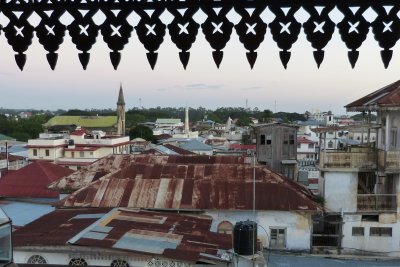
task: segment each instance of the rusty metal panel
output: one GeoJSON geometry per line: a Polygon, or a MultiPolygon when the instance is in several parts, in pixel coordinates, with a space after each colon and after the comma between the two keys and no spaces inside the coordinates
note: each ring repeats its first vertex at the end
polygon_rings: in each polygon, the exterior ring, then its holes
{"type": "Polygon", "coordinates": [[[93,200],[93,202],[92,206],[95,207],[100,207],[100,204],[103,198],[105,192],[107,188],[108,184],[110,180],[109,179],[105,179],[100,181],[101,182],[98,190],[96,195],[95,196],[93,200]]]}
{"type": "Polygon", "coordinates": [[[203,179],[205,170],[205,166],[203,165],[194,165],[194,178],[197,179],[203,179]]]}
{"type": "Polygon", "coordinates": [[[157,208],[167,208],[168,206],[167,201],[168,203],[168,190],[169,184],[171,181],[171,179],[160,179],[160,183],[154,207],[157,208]]]}
{"type": "Polygon", "coordinates": [[[125,189],[128,183],[129,179],[119,179],[119,181],[115,188],[114,193],[111,200],[109,204],[110,207],[118,207],[121,201],[124,194],[125,189]]]}
{"type": "Polygon", "coordinates": [[[182,194],[180,207],[183,208],[191,208],[194,206],[192,201],[194,192],[194,180],[192,179],[185,179],[183,182],[182,190],[182,194]]]}

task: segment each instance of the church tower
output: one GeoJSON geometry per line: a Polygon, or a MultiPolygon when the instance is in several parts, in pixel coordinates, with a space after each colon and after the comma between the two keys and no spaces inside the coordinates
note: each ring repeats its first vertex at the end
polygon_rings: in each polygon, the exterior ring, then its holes
{"type": "Polygon", "coordinates": [[[122,84],[121,83],[120,87],[118,99],[117,104],[117,134],[123,136],[125,135],[125,104],[123,92],[122,88],[122,84]]]}

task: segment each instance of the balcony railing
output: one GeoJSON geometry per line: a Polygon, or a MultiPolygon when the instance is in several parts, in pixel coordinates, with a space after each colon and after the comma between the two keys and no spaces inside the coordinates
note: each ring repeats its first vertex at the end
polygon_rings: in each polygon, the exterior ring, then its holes
{"type": "Polygon", "coordinates": [[[391,170],[400,170],[400,151],[396,150],[389,151],[379,150],[378,153],[378,165],[380,169],[391,170]]]}
{"type": "Polygon", "coordinates": [[[321,151],[320,154],[319,165],[323,168],[347,168],[368,169],[372,169],[377,167],[377,154],[375,150],[368,148],[359,148],[356,150],[347,151],[341,150],[329,150],[321,151]]]}
{"type": "Polygon", "coordinates": [[[397,196],[394,194],[361,194],[357,195],[357,210],[360,211],[396,211],[397,209],[397,196]]]}

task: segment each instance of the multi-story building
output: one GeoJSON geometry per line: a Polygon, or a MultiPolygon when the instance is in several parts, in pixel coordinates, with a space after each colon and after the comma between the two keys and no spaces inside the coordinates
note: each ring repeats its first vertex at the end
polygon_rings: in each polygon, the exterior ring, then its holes
{"type": "Polygon", "coordinates": [[[304,137],[298,137],[297,140],[297,160],[306,160],[315,161],[317,158],[318,152],[317,147],[318,149],[318,143],[310,140],[308,138],[304,137]]]}
{"type": "MultiPolygon", "coordinates": [[[[376,129],[376,142],[371,142],[367,137],[367,142],[362,144],[329,150],[322,147],[320,153],[319,169],[321,170],[323,194],[326,209],[333,212],[315,221],[313,244],[321,246],[332,246],[345,252],[363,251],[367,253],[379,252],[399,256],[400,230],[398,197],[400,190],[400,80],[377,91],[355,101],[345,106],[348,112],[366,112],[371,118],[371,112],[377,112],[377,123],[372,124],[370,119],[366,125],[352,126],[356,127],[369,135],[376,129]]],[[[329,131],[329,128],[319,130],[322,135],[329,131]]],[[[350,130],[351,126],[345,126],[341,130],[350,130]]]]}
{"type": "Polygon", "coordinates": [[[39,138],[28,140],[28,154],[29,160],[47,160],[62,166],[68,167],[72,169],[78,169],[82,166],[88,165],[98,159],[110,154],[126,154],[130,152],[130,142],[128,136],[110,136],[101,131],[95,131],[91,133],[86,132],[84,129],[79,128],[70,134],[50,134],[46,133],[40,134],[39,138]]]}
{"type": "Polygon", "coordinates": [[[297,127],[293,125],[272,123],[268,124],[260,125],[254,128],[255,130],[257,149],[256,148],[257,159],[259,163],[263,163],[270,167],[274,171],[293,179],[296,177],[297,161],[296,157],[297,153],[297,140],[296,135],[297,127]]]}

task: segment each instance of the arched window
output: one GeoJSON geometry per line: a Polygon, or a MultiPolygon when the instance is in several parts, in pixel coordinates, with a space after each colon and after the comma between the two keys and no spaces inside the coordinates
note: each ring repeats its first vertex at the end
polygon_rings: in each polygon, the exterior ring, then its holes
{"type": "Polygon", "coordinates": [[[328,143],[328,148],[333,148],[333,143],[334,142],[330,141],[328,143]]]}
{"type": "Polygon", "coordinates": [[[39,255],[32,255],[27,261],[28,264],[47,264],[47,262],[43,256],[39,255]]]}
{"type": "Polygon", "coordinates": [[[87,262],[82,258],[72,258],[69,263],[70,266],[87,266],[87,262]]]}
{"type": "Polygon", "coordinates": [[[218,226],[217,232],[220,233],[228,234],[232,234],[233,232],[233,227],[232,223],[231,223],[228,221],[225,221],[221,222],[218,226]]]}
{"type": "Polygon", "coordinates": [[[110,266],[113,267],[129,267],[129,263],[124,260],[118,259],[112,261],[110,266]]]}

